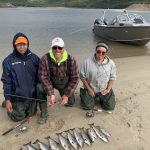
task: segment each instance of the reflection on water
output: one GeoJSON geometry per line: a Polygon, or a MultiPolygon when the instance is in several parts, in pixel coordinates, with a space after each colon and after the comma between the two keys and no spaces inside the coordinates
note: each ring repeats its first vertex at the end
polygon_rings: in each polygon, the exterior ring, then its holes
{"type": "MultiPolygon", "coordinates": [[[[93,34],[92,30],[93,24],[95,19],[100,17],[102,14],[102,9],[84,9],[62,8],[5,8],[1,8],[0,11],[0,52],[4,55],[0,55],[0,64],[4,58],[12,51],[12,41],[13,37],[16,32],[22,32],[26,34],[29,38],[30,42],[30,49],[35,53],[41,56],[46,53],[49,49],[51,44],[51,40],[56,36],[60,36],[64,39],[66,47],[69,53],[73,54],[80,63],[86,58],[92,55],[94,51],[96,43],[100,41],[101,39],[93,34]]],[[[129,57],[139,55],[146,55],[150,53],[150,46],[149,42],[146,46],[135,46],[122,44],[114,42],[108,42],[110,49],[109,55],[113,58],[122,57],[129,57]]],[[[110,19],[118,13],[118,11],[110,10],[108,15],[110,19]]],[[[139,14],[143,14],[145,19],[150,22],[149,14],[148,12],[142,13],[139,14]]]]}

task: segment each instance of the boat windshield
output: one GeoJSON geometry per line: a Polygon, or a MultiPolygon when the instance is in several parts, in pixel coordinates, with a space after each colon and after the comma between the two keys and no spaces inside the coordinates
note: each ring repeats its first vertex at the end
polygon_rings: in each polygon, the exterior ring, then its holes
{"type": "Polygon", "coordinates": [[[144,22],[144,20],[142,16],[135,14],[124,14],[122,15],[118,15],[117,18],[119,22],[131,22],[137,24],[143,24],[144,22]]]}
{"type": "Polygon", "coordinates": [[[134,21],[134,19],[139,19],[143,20],[142,16],[134,14],[129,14],[129,16],[130,20],[134,21]]]}
{"type": "Polygon", "coordinates": [[[118,17],[117,17],[120,23],[121,22],[128,22],[129,21],[129,17],[125,14],[126,15],[118,15],[118,17]]]}
{"type": "Polygon", "coordinates": [[[134,14],[129,14],[129,17],[131,21],[138,24],[143,23],[144,23],[144,20],[142,16],[134,14]]]}
{"type": "Polygon", "coordinates": [[[132,25],[136,25],[135,26],[143,24],[146,22],[141,15],[136,14],[132,13],[127,13],[127,11],[124,11],[123,14],[116,16],[113,20],[109,22],[107,20],[107,24],[105,23],[104,20],[105,22],[104,18],[103,21],[106,26],[108,24],[111,25],[120,25],[118,26],[125,25],[130,25],[128,24],[132,25]]]}

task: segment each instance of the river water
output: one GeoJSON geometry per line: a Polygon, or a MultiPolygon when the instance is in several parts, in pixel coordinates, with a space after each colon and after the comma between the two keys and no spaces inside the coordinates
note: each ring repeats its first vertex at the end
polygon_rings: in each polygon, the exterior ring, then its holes
{"type": "MultiPolygon", "coordinates": [[[[80,63],[86,58],[92,55],[94,51],[96,43],[100,41],[100,38],[95,36],[92,31],[94,20],[102,15],[102,9],[88,9],[66,8],[28,8],[21,7],[17,8],[0,8],[0,54],[1,52],[0,59],[0,64],[8,54],[12,52],[12,40],[14,35],[18,32],[22,32],[27,35],[30,41],[30,49],[35,53],[41,57],[43,55],[48,52],[51,44],[51,41],[54,37],[59,36],[63,38],[65,42],[65,46],[69,53],[73,55],[78,61],[80,63]]],[[[141,55],[146,55],[150,53],[150,42],[144,46],[137,46],[129,45],[113,42],[108,42],[110,46],[110,50],[109,54],[111,58],[125,57],[129,57],[141,55]]],[[[106,15],[110,18],[114,16],[119,13],[119,10],[109,10],[106,15]]],[[[147,21],[150,22],[149,12],[136,12],[142,14],[147,21]]]]}

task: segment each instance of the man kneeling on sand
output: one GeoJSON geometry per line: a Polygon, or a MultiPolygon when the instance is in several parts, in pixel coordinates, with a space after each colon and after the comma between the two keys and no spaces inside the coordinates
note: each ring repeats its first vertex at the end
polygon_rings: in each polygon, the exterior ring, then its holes
{"type": "Polygon", "coordinates": [[[94,57],[89,58],[86,60],[84,62],[81,66],[80,71],[80,77],[84,85],[84,88],[81,88],[80,91],[81,102],[81,106],[86,109],[90,109],[94,108],[95,104],[95,101],[98,101],[101,105],[103,109],[108,110],[113,110],[115,107],[116,101],[115,103],[115,98],[114,93],[112,89],[113,83],[116,78],[116,67],[113,61],[106,55],[108,51],[108,45],[104,43],[99,43],[96,47],[94,57]]]}
{"type": "Polygon", "coordinates": [[[22,33],[19,33],[14,36],[13,43],[13,45],[14,49],[12,53],[5,58],[3,62],[3,72],[2,77],[1,79],[3,83],[4,95],[6,104],[6,108],[8,113],[8,116],[14,121],[20,121],[27,117],[30,117],[34,115],[37,109],[36,101],[35,100],[33,101],[34,98],[36,98],[36,92],[37,78],[38,80],[37,74],[39,62],[40,60],[38,56],[37,56],[29,50],[29,41],[27,37],[22,33]]]}
{"type": "Polygon", "coordinates": [[[47,103],[46,98],[47,100],[47,95],[49,96],[48,103],[49,107],[50,106],[54,105],[56,101],[56,97],[54,93],[54,88],[58,90],[61,96],[61,104],[67,106],[72,106],[75,102],[74,92],[78,84],[79,80],[79,76],[78,65],[75,59],[65,50],[64,46],[64,42],[61,37],[57,37],[52,40],[51,48],[48,53],[44,55],[41,59],[38,73],[39,79],[41,83],[37,87],[37,95],[39,99],[45,99],[45,101],[41,101],[40,100],[39,105],[41,112],[41,114],[38,120],[38,123],[42,124],[46,122],[47,116],[47,103]]]}

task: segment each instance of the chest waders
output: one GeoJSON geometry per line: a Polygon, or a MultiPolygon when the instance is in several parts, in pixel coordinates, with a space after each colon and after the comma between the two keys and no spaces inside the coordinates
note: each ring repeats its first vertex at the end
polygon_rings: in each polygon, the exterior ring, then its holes
{"type": "Polygon", "coordinates": [[[99,92],[100,93],[96,93],[94,97],[92,97],[89,95],[87,90],[83,88],[80,88],[80,92],[81,104],[82,108],[85,109],[90,110],[88,109],[93,109],[95,105],[95,101],[99,102],[101,106],[104,110],[114,110],[116,104],[115,97],[113,90],[111,89],[109,93],[105,95],[103,95],[99,92]]]}
{"type": "MultiPolygon", "coordinates": [[[[63,92],[68,85],[70,81],[70,77],[71,65],[71,57],[68,53],[68,58],[65,63],[66,65],[66,76],[62,78],[58,79],[55,78],[53,72],[54,72],[53,70],[54,66],[53,68],[53,63],[51,57],[50,58],[49,53],[47,53],[48,62],[50,71],[50,77],[51,75],[50,79],[54,88],[58,90],[60,94],[60,96],[63,96],[64,94],[64,92],[63,92]]],[[[73,93],[68,99],[68,104],[67,102],[66,106],[72,106],[75,102],[75,98],[73,93]]]]}
{"type": "MultiPolygon", "coordinates": [[[[64,95],[64,89],[68,86],[70,79],[71,58],[69,54],[68,56],[68,59],[66,61],[66,76],[62,78],[58,79],[57,80],[54,76],[53,70],[54,66],[53,67],[54,62],[52,62],[52,60],[49,54],[50,53],[45,54],[47,55],[48,62],[50,73],[50,80],[54,88],[58,90],[60,94],[60,96],[64,95]]],[[[39,83],[37,87],[37,92],[38,98],[47,100],[47,95],[43,88],[39,83]]],[[[43,101],[39,102],[39,105],[41,112],[47,112],[47,101],[43,101]]],[[[71,106],[75,103],[75,99],[74,94],[72,95],[68,98],[68,104],[67,102],[66,106],[71,106]]]]}
{"type": "Polygon", "coordinates": [[[34,115],[37,110],[36,107],[37,104],[36,101],[23,102],[17,101],[16,102],[12,102],[12,106],[13,110],[12,112],[7,112],[8,116],[14,121],[20,121],[27,117],[30,117],[34,115]]]}
{"type": "MultiPolygon", "coordinates": [[[[48,52],[47,54],[48,64],[49,65],[50,75],[50,80],[52,83],[53,87],[59,91],[59,92],[63,94],[62,91],[63,93],[63,91],[67,86],[69,82],[69,78],[70,72],[69,74],[70,69],[71,65],[70,67],[71,63],[71,59],[69,54],[68,57],[68,58],[66,62],[66,76],[62,78],[57,79],[55,78],[53,68],[54,68],[53,64],[54,65],[50,56],[48,52]]],[[[58,68],[59,70],[59,65],[58,68]]]]}
{"type": "MultiPolygon", "coordinates": [[[[59,92],[62,97],[64,94],[64,92],[63,92],[65,88],[67,88],[68,85],[70,81],[70,77],[71,63],[71,58],[69,54],[68,53],[68,58],[65,63],[66,65],[66,76],[62,78],[58,79],[55,78],[53,72],[53,65],[51,57],[49,56],[49,52],[47,55],[50,72],[51,79],[50,77],[50,79],[54,88],[56,88],[59,92]]],[[[68,104],[66,105],[71,106],[74,104],[75,100],[74,95],[71,95],[68,99],[68,104]]]]}

